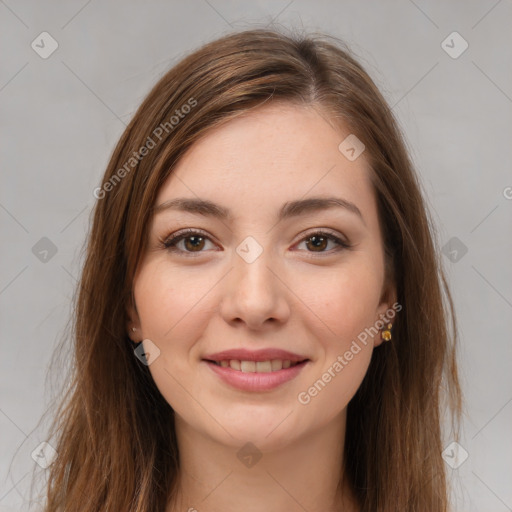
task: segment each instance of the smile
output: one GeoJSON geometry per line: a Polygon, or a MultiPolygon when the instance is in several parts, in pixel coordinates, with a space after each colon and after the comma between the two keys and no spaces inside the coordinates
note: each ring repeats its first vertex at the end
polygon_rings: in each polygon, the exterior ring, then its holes
{"type": "Polygon", "coordinates": [[[292,367],[300,363],[301,362],[293,362],[289,360],[282,360],[278,359],[262,361],[254,361],[230,359],[232,360],[210,361],[213,363],[224,368],[228,368],[246,373],[269,373],[278,371],[292,367]]]}
{"type": "Polygon", "coordinates": [[[241,360],[220,360],[222,361],[202,360],[219,379],[225,384],[233,388],[244,391],[253,392],[266,392],[271,391],[296,378],[302,370],[311,360],[307,359],[299,362],[293,362],[286,360],[249,361],[241,360]]]}

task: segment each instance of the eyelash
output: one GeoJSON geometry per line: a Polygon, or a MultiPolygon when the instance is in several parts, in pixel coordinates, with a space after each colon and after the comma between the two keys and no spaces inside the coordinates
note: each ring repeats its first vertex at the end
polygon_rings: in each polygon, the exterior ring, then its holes
{"type": "MultiPolygon", "coordinates": [[[[171,252],[179,252],[189,257],[196,257],[207,251],[200,251],[194,252],[177,249],[176,246],[181,240],[195,236],[199,236],[210,241],[212,240],[204,233],[200,231],[192,229],[187,229],[165,239],[160,239],[163,248],[164,248],[171,252]]],[[[315,257],[316,254],[320,255],[331,254],[351,247],[351,245],[345,242],[331,232],[321,230],[310,233],[298,242],[301,243],[310,239],[316,236],[326,238],[329,240],[333,241],[339,246],[334,249],[329,251],[321,251],[317,253],[314,251],[307,251],[315,257]]]]}

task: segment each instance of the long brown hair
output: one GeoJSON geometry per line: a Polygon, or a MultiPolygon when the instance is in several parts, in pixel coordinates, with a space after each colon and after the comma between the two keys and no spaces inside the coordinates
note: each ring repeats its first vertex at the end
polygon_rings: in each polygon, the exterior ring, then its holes
{"type": "Polygon", "coordinates": [[[94,193],[97,200],[75,303],[73,320],[74,356],[68,387],[55,412],[50,432],[58,456],[48,470],[46,512],[68,511],[163,512],[176,490],[179,465],[173,410],[159,392],[147,368],[136,356],[126,331],[134,274],[146,248],[149,222],[157,192],[184,153],[209,130],[269,101],[283,101],[315,106],[330,118],[344,123],[366,146],[385,242],[387,261],[395,280],[398,302],[404,307],[395,320],[392,341],[375,349],[365,378],[348,406],[344,469],[364,512],[446,512],[449,508],[449,488],[443,460],[442,424],[446,397],[452,429],[457,439],[463,401],[456,368],[456,329],[454,309],[440,261],[432,223],[401,132],[389,107],[370,77],[341,41],[322,35],[297,35],[263,29],[234,33],[210,43],[183,59],[160,79],[139,108],[117,144],[100,187],[94,193]]]}

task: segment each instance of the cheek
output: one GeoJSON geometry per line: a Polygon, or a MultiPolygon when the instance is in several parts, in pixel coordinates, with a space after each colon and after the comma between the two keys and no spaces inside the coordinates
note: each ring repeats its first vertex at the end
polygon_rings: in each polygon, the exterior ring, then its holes
{"type": "Polygon", "coordinates": [[[157,262],[142,269],[135,286],[134,292],[140,318],[143,335],[159,344],[174,339],[186,340],[191,338],[185,334],[191,329],[196,330],[199,326],[197,322],[203,315],[199,313],[204,306],[207,292],[215,285],[216,281],[209,272],[194,272],[194,268],[182,268],[178,271],[165,262],[157,262]]]}
{"type": "Polygon", "coordinates": [[[305,388],[300,390],[297,396],[298,407],[304,408],[298,416],[305,425],[313,418],[316,425],[325,425],[332,421],[335,417],[342,413],[356,393],[366,374],[371,358],[373,348],[369,345],[358,343],[347,346],[345,351],[341,350],[336,354],[328,359],[323,367],[323,373],[318,373],[305,388]]]}
{"type": "Polygon", "coordinates": [[[327,273],[324,268],[308,275],[297,275],[294,287],[306,308],[304,312],[310,311],[302,318],[310,318],[310,329],[320,328],[326,332],[322,339],[327,353],[344,351],[344,346],[349,346],[351,341],[367,328],[373,325],[375,321],[380,297],[382,282],[382,276],[375,264],[368,259],[363,258],[353,259],[327,273]]]}
{"type": "Polygon", "coordinates": [[[379,272],[379,268],[371,258],[352,259],[346,266],[327,272],[320,272],[297,280],[305,304],[309,306],[309,313],[304,316],[310,334],[322,347],[318,366],[310,379],[300,391],[296,400],[310,412],[305,417],[315,417],[321,423],[330,421],[346,407],[358,389],[368,369],[372,354],[374,337],[378,333],[370,328],[374,326],[381,290],[382,276],[379,272]]]}
{"type": "Polygon", "coordinates": [[[186,416],[192,410],[199,414],[191,405],[191,391],[195,400],[206,401],[201,395],[201,390],[195,390],[191,379],[190,368],[196,353],[194,349],[197,340],[205,329],[208,315],[207,308],[207,294],[217,281],[207,272],[193,272],[192,268],[182,267],[178,270],[165,261],[154,261],[142,267],[134,287],[134,293],[144,338],[152,341],[159,348],[159,355],[148,367],[157,387],[165,399],[174,409],[186,416]]]}

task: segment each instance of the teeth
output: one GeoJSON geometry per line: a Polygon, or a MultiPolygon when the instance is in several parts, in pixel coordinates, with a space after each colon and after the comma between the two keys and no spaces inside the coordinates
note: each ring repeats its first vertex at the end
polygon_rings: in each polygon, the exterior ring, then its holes
{"type": "Polygon", "coordinates": [[[252,361],[228,360],[224,360],[215,363],[218,365],[225,368],[229,367],[235,370],[241,371],[245,373],[252,373],[256,372],[261,373],[268,373],[278,371],[289,368],[299,363],[295,362],[293,363],[289,360],[282,360],[252,361]]]}
{"type": "Polygon", "coordinates": [[[272,371],[271,365],[271,361],[264,361],[260,362],[256,362],[256,372],[258,372],[267,373],[272,371]]]}
{"type": "Polygon", "coordinates": [[[240,361],[241,371],[245,373],[254,372],[256,371],[256,362],[252,361],[240,361]]]}
{"type": "Polygon", "coordinates": [[[271,370],[273,371],[277,371],[282,369],[283,365],[282,361],[280,360],[272,360],[271,363],[271,370]]]}

